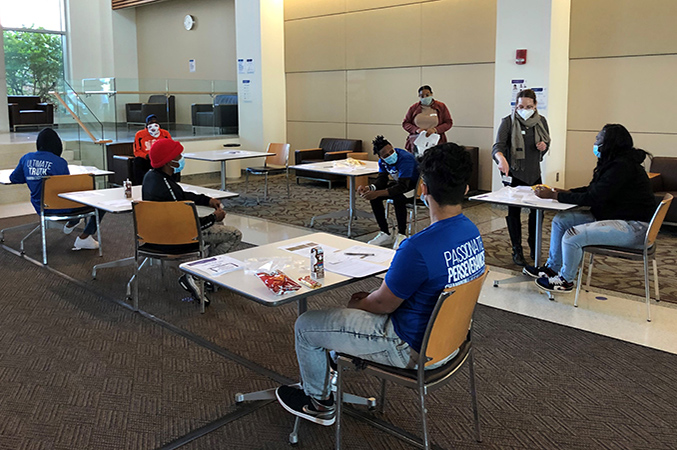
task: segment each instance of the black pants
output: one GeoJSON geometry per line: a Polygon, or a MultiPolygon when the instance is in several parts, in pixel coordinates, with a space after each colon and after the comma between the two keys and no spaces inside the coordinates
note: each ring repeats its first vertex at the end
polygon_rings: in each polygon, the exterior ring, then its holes
{"type": "MultiPolygon", "coordinates": [[[[529,211],[528,234],[527,238],[530,249],[533,251],[535,250],[535,236],[536,232],[535,228],[536,220],[536,209],[530,208],[529,211]]],[[[508,218],[518,224],[521,224],[521,207],[509,206],[508,209],[508,218]]],[[[530,186],[532,185],[516,178],[513,175],[511,185],[512,187],[519,186],[530,186]]],[[[519,238],[519,242],[512,242],[513,246],[521,245],[521,225],[519,231],[515,233],[519,238]]],[[[540,178],[533,184],[542,184],[542,179],[540,178]]]]}
{"type": "Polygon", "coordinates": [[[392,198],[397,221],[398,233],[403,235],[406,234],[407,216],[407,212],[406,205],[408,200],[402,193],[393,197],[380,197],[370,201],[373,213],[379,226],[380,230],[389,234],[389,228],[387,219],[385,214],[384,201],[392,198]]]}

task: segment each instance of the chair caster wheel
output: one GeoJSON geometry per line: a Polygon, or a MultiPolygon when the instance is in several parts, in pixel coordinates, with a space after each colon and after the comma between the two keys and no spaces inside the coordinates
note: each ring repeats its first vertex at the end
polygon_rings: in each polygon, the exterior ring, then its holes
{"type": "Polygon", "coordinates": [[[498,280],[495,280],[493,283],[493,287],[499,287],[499,283],[498,280]]]}
{"type": "Polygon", "coordinates": [[[244,402],[244,394],[240,393],[236,393],[235,396],[235,400],[236,404],[240,404],[244,402]]]}
{"type": "Polygon", "coordinates": [[[294,446],[298,444],[299,440],[298,438],[298,434],[295,434],[293,433],[289,435],[289,443],[294,446]]]}

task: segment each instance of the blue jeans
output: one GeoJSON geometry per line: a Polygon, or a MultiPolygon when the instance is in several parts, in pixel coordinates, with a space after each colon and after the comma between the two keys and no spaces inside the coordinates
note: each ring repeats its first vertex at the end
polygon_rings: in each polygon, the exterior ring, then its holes
{"type": "MultiPolygon", "coordinates": [[[[92,216],[89,219],[83,231],[83,234],[92,235],[96,233],[97,229],[96,217],[92,216]]],[[[80,219],[75,219],[77,220],[68,221],[68,227],[72,227],[76,225],[80,222],[80,219]]],[[[105,214],[105,210],[98,210],[99,217],[99,221],[101,221],[105,214]]]]}
{"type": "Polygon", "coordinates": [[[557,214],[552,223],[549,256],[546,265],[555,271],[567,281],[572,282],[576,279],[577,272],[583,255],[583,247],[590,245],[606,245],[624,247],[639,248],[643,246],[648,224],[644,222],[619,220],[608,220],[596,221],[593,215],[588,211],[566,211],[557,214]]]}
{"type": "Polygon", "coordinates": [[[317,399],[327,398],[330,393],[330,375],[327,351],[331,350],[352,355],[367,360],[387,365],[404,368],[410,363],[411,347],[397,336],[389,315],[379,315],[356,309],[341,308],[337,309],[307,311],[298,318],[295,325],[296,353],[301,373],[303,388],[306,394],[317,399]]]}

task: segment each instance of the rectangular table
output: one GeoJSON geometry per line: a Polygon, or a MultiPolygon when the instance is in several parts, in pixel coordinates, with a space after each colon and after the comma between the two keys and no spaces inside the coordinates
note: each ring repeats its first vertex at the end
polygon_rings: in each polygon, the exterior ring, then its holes
{"type": "Polygon", "coordinates": [[[321,173],[326,173],[346,176],[349,180],[349,208],[346,210],[338,211],[313,217],[310,223],[310,227],[312,227],[316,219],[323,219],[349,217],[347,236],[351,238],[352,232],[352,223],[353,219],[359,217],[373,219],[374,215],[370,212],[360,211],[355,208],[356,178],[361,176],[378,174],[379,170],[378,163],[374,161],[362,161],[364,166],[345,166],[341,164],[341,160],[330,162],[321,162],[289,166],[293,169],[306,170],[321,173]]]}
{"type": "Polygon", "coordinates": [[[187,159],[215,162],[221,162],[221,190],[225,191],[226,181],[226,162],[230,160],[248,159],[266,157],[276,155],[273,153],[259,152],[244,150],[223,149],[225,150],[218,150],[202,152],[184,152],[183,156],[187,159]]]}
{"type": "MultiPolygon", "coordinates": [[[[132,202],[142,200],[142,186],[132,186],[132,198],[128,199],[124,196],[124,187],[111,188],[91,191],[82,191],[59,194],[59,196],[85,205],[111,213],[128,213],[132,211],[132,202]]],[[[237,197],[239,194],[226,191],[206,188],[183,183],[178,183],[184,191],[199,194],[203,194],[213,198],[221,199],[228,198],[237,197]]],[[[92,276],[95,280],[98,269],[114,267],[120,267],[133,264],[135,256],[125,258],[100,264],[94,265],[92,272],[92,276]]],[[[212,212],[214,208],[197,206],[199,215],[206,215],[212,212]]],[[[131,289],[132,277],[127,285],[127,297],[131,296],[131,289]]]]}
{"type": "MultiPolygon", "coordinates": [[[[94,166],[70,165],[70,163],[68,166],[70,174],[90,174],[94,176],[102,176],[114,174],[114,172],[106,170],[99,169],[94,166]]],[[[12,184],[10,181],[10,176],[14,169],[4,169],[0,171],[0,184],[4,185],[8,185],[12,184]]]]}
{"type": "MultiPolygon", "coordinates": [[[[537,267],[541,266],[542,232],[544,211],[563,211],[573,209],[579,205],[562,203],[552,199],[542,199],[536,196],[533,190],[528,186],[520,186],[518,187],[505,187],[497,191],[478,195],[468,198],[471,200],[524,208],[531,208],[536,210],[536,216],[535,257],[534,265],[537,267]]],[[[500,283],[507,284],[514,282],[524,281],[524,276],[520,276],[505,280],[500,283]]],[[[498,287],[499,282],[497,279],[494,283],[494,287],[498,287]]],[[[549,294],[549,298],[553,299],[552,294],[549,294]]]]}

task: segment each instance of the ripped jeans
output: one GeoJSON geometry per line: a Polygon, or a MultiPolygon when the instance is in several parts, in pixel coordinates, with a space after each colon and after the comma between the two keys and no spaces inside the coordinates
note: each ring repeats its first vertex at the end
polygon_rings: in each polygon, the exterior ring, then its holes
{"type": "Polygon", "coordinates": [[[606,220],[596,221],[593,215],[588,211],[565,211],[557,214],[552,223],[549,255],[546,265],[555,271],[567,281],[572,282],[576,279],[577,272],[583,255],[583,247],[590,245],[607,245],[624,247],[639,248],[643,246],[648,226],[647,222],[618,220],[606,220]]]}
{"type": "Polygon", "coordinates": [[[298,318],[295,325],[296,352],[301,374],[303,388],[306,394],[317,399],[326,398],[330,393],[330,375],[327,350],[333,350],[340,353],[345,353],[378,363],[403,368],[410,363],[411,347],[397,336],[389,315],[375,314],[358,309],[338,308],[336,309],[307,311],[298,318]]]}

